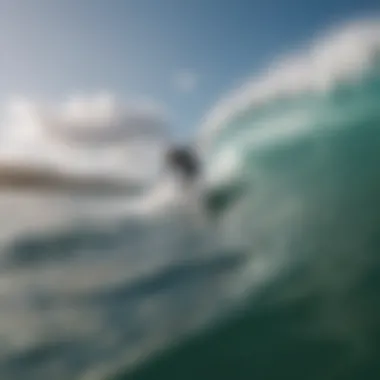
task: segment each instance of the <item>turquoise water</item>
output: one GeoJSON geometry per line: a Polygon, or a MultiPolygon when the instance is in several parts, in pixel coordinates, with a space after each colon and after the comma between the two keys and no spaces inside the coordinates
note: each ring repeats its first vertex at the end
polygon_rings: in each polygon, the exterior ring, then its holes
{"type": "Polygon", "coordinates": [[[380,147],[379,112],[359,114],[350,113],[352,123],[338,126],[337,130],[309,134],[283,145],[271,146],[258,153],[251,152],[249,164],[255,167],[258,178],[252,177],[252,189],[227,211],[228,223],[240,224],[239,230],[249,250],[250,261],[239,268],[240,279],[245,278],[244,300],[237,310],[228,315],[228,320],[166,352],[124,379],[191,379],[195,378],[210,379],[281,379],[377,379],[379,374],[380,305],[378,301],[380,236],[380,215],[379,210],[380,178],[378,167],[380,147]],[[254,279],[263,263],[264,283],[256,284],[254,279]]]}
{"type": "MultiPolygon", "coordinates": [[[[237,238],[241,246],[239,254],[245,253],[248,259],[238,270],[238,277],[235,283],[240,302],[225,314],[223,319],[159,355],[133,371],[121,375],[118,379],[254,379],[377,379],[380,375],[380,367],[378,362],[380,330],[380,305],[378,301],[380,236],[380,212],[379,208],[380,176],[378,165],[380,161],[380,63],[377,43],[371,52],[371,57],[347,75],[340,77],[317,71],[313,73],[328,81],[321,89],[314,85],[319,83],[312,78],[306,78],[309,82],[300,84],[296,92],[291,82],[281,85],[259,101],[255,97],[255,83],[251,89],[253,101],[249,102],[249,90],[241,107],[231,102],[232,113],[225,113],[217,122],[208,124],[211,132],[207,137],[206,161],[210,174],[219,169],[220,174],[211,187],[211,193],[218,195],[244,183],[245,190],[236,197],[220,202],[221,214],[220,233],[237,238]]],[[[341,65],[352,63],[352,54],[341,65]]],[[[334,65],[325,69],[340,72],[334,65]]]]}
{"type": "Polygon", "coordinates": [[[0,290],[0,377],[6,379],[253,379],[379,379],[380,304],[378,300],[379,282],[380,220],[379,199],[380,189],[380,106],[379,28],[375,22],[369,33],[358,30],[314,48],[300,66],[295,61],[260,76],[231,100],[221,104],[205,123],[200,137],[208,190],[199,197],[215,196],[213,219],[209,219],[179,202],[182,195],[174,190],[167,192],[161,207],[135,200],[33,195],[3,195],[0,200],[3,215],[0,290]]]}

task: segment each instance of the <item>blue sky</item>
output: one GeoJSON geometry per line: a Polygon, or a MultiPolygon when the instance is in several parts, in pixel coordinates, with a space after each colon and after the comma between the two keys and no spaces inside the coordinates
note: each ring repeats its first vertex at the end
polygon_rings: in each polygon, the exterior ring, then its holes
{"type": "Polygon", "coordinates": [[[87,93],[106,90],[128,99],[147,98],[162,104],[167,108],[173,119],[173,128],[177,137],[191,135],[199,120],[218,99],[249,76],[262,68],[275,57],[311,38],[314,33],[335,22],[368,14],[380,9],[380,2],[376,0],[210,0],[0,0],[0,98],[5,101],[9,96],[21,94],[33,98],[58,99],[79,91],[87,93]]]}

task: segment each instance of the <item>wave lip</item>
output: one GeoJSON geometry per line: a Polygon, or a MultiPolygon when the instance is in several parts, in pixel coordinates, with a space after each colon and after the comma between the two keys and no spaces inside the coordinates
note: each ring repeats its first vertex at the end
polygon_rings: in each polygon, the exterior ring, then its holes
{"type": "Polygon", "coordinates": [[[202,146],[207,145],[221,130],[226,128],[236,118],[243,115],[246,111],[254,109],[279,98],[299,95],[303,93],[320,93],[331,89],[340,82],[359,78],[371,68],[379,63],[380,51],[380,17],[362,20],[344,24],[331,29],[321,35],[303,51],[299,51],[280,60],[271,65],[261,77],[249,81],[219,103],[215,107],[205,118],[201,130],[200,141],[202,146]]]}

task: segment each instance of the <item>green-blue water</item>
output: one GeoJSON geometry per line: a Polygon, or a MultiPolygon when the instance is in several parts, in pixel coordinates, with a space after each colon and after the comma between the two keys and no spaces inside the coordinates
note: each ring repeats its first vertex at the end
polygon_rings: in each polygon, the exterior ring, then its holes
{"type": "Polygon", "coordinates": [[[380,63],[376,52],[368,66],[362,66],[358,74],[332,81],[324,90],[292,92],[270,97],[260,104],[252,103],[219,124],[208,146],[207,161],[210,173],[221,165],[221,178],[212,188],[210,195],[223,220],[219,228],[222,235],[237,237],[242,246],[239,250],[250,258],[238,270],[239,305],[235,305],[220,321],[158,355],[133,371],[122,374],[121,379],[292,379],[379,379],[380,304],[378,296],[380,289],[380,212],[379,205],[380,183],[380,63]],[[228,197],[229,190],[241,187],[243,182],[246,188],[235,197],[228,197]],[[231,179],[223,182],[223,174],[231,179]],[[223,159],[230,158],[231,166],[223,159]]]}

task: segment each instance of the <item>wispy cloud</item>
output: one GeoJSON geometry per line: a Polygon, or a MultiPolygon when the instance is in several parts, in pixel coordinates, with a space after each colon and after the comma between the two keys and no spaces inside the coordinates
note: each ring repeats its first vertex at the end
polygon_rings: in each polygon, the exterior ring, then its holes
{"type": "Polygon", "coordinates": [[[199,78],[198,74],[193,71],[189,70],[181,70],[174,74],[173,79],[173,83],[176,89],[181,92],[184,93],[190,93],[195,91],[198,86],[199,82],[199,78]]]}
{"type": "Polygon", "coordinates": [[[25,165],[49,168],[69,172],[94,174],[98,173],[110,176],[143,178],[155,170],[159,156],[166,142],[167,132],[167,113],[155,103],[143,101],[133,102],[124,102],[109,94],[96,94],[94,95],[72,96],[59,103],[38,102],[23,98],[12,99],[4,106],[0,126],[0,163],[9,162],[25,165]]]}

